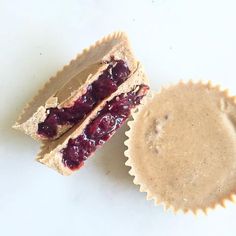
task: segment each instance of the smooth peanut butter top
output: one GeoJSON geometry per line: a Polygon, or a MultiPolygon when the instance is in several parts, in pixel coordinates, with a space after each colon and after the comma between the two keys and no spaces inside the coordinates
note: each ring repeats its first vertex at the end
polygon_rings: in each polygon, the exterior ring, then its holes
{"type": "Polygon", "coordinates": [[[139,184],[144,191],[148,192],[148,196],[153,198],[158,202],[163,202],[168,206],[172,206],[175,210],[179,209],[188,210],[205,209],[208,207],[212,207],[217,203],[222,203],[223,199],[228,198],[236,191],[236,104],[234,98],[229,98],[226,93],[221,92],[218,88],[213,88],[209,85],[197,84],[190,83],[186,84],[180,83],[181,84],[164,89],[153,97],[138,113],[131,125],[129,144],[129,163],[135,176],[135,181],[139,184]]]}

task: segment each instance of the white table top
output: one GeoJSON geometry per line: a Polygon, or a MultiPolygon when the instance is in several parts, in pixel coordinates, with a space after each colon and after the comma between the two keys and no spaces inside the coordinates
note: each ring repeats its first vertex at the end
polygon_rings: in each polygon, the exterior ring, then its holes
{"type": "Polygon", "coordinates": [[[145,194],[139,192],[128,173],[129,168],[124,165],[126,159],[123,154],[126,127],[122,128],[96,155],[86,162],[86,166],[77,173],[69,177],[64,177],[33,160],[40,146],[28,137],[10,128],[23,106],[46,80],[84,48],[106,34],[116,30],[123,30],[128,33],[137,56],[143,64],[150,79],[152,88],[158,90],[160,86],[175,83],[180,79],[210,80],[229,89],[236,95],[236,2],[232,0],[219,1],[213,0],[157,0],[149,1],[64,0],[16,1],[0,0],[0,73],[1,77],[0,94],[0,230],[1,236],[16,235],[33,236],[70,235],[180,235],[236,235],[235,219],[236,215],[236,205],[228,204],[227,209],[218,209],[211,211],[207,217],[203,215],[197,216],[180,214],[176,216],[171,212],[164,212],[161,206],[155,207],[152,201],[145,201],[145,194]]]}

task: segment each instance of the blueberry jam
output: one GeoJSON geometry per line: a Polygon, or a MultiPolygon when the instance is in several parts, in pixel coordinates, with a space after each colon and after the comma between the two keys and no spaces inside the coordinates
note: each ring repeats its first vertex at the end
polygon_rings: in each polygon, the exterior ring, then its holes
{"type": "Polygon", "coordinates": [[[88,86],[85,94],[78,98],[71,107],[61,108],[51,108],[47,109],[47,115],[46,119],[42,122],[38,124],[38,134],[44,137],[48,138],[52,138],[57,135],[57,131],[58,125],[73,125],[79,122],[86,117],[86,116],[101,100],[110,95],[117,90],[118,86],[124,82],[129,77],[130,71],[127,64],[122,60],[111,60],[108,64],[108,66],[102,73],[98,78],[98,79],[88,86]]]}
{"type": "Polygon", "coordinates": [[[63,164],[73,170],[78,169],[82,166],[84,162],[96,149],[99,146],[106,142],[114,133],[127,119],[130,115],[131,109],[140,103],[141,99],[145,96],[149,88],[149,87],[145,85],[141,85],[132,91],[126,94],[122,94],[113,98],[112,100],[107,103],[104,107],[91,122],[85,128],[81,135],[74,139],[69,139],[68,143],[66,148],[62,149],[63,159],[63,164]]]}

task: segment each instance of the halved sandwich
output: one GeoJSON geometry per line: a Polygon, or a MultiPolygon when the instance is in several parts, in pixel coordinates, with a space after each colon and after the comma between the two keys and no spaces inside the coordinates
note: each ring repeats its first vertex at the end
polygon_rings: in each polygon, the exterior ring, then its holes
{"type": "Polygon", "coordinates": [[[76,59],[71,61],[69,65],[65,66],[55,77],[51,78],[26,107],[17,121],[14,127],[23,131],[37,140],[43,141],[40,152],[37,157],[38,161],[56,170],[63,175],[68,175],[77,170],[83,165],[85,160],[94,153],[96,149],[106,142],[127,119],[140,103],[149,90],[147,78],[140,63],[136,59],[131,49],[127,36],[121,32],[111,34],[97,42],[88,49],[85,49],[76,59]]]}

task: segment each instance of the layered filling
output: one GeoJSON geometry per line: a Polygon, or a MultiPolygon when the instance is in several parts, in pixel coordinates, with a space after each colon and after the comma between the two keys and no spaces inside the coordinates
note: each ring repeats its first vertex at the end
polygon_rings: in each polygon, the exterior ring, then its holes
{"type": "Polygon", "coordinates": [[[88,86],[85,93],[75,101],[71,107],[60,108],[51,108],[47,109],[47,115],[46,119],[42,122],[38,124],[38,134],[44,137],[48,138],[52,138],[57,136],[58,132],[58,126],[67,125],[71,126],[79,122],[85,118],[87,114],[91,112],[96,105],[102,100],[110,95],[117,90],[119,85],[120,85],[127,80],[130,73],[127,63],[122,60],[113,60],[108,63],[108,67],[103,71],[96,81],[95,81],[88,86]]]}
{"type": "Polygon", "coordinates": [[[97,148],[108,140],[114,133],[127,119],[130,115],[131,109],[136,107],[140,102],[142,98],[146,95],[149,89],[148,85],[140,85],[130,92],[126,94],[122,94],[115,97],[105,105],[101,111],[97,115],[85,128],[81,134],[75,139],[69,139],[68,143],[66,148],[62,149],[63,161],[64,165],[68,167],[73,170],[80,168],[84,162],[97,148]]]}

